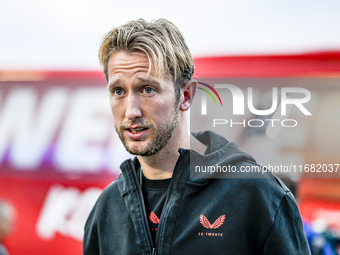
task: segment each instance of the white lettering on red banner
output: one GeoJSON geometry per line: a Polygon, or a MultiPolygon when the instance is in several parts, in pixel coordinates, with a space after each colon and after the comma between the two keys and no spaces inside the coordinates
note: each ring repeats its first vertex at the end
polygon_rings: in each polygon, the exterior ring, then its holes
{"type": "Polygon", "coordinates": [[[86,220],[91,210],[102,190],[98,188],[94,187],[89,188],[82,192],[77,187],[65,187],[61,185],[52,185],[48,192],[37,223],[36,230],[40,237],[45,240],[50,240],[55,237],[56,233],[73,238],[77,240],[81,241],[83,236],[84,228],[86,220]]]}

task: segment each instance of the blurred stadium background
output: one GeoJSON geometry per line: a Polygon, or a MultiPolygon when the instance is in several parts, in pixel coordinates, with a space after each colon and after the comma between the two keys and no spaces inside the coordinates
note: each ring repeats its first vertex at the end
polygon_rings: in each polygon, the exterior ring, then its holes
{"type": "MultiPolygon", "coordinates": [[[[133,0],[127,3],[111,1],[40,1],[8,1],[0,0],[0,199],[11,203],[15,209],[15,221],[11,233],[2,240],[12,255],[27,254],[53,254],[73,255],[82,254],[82,239],[84,223],[101,190],[119,175],[119,164],[130,155],[126,152],[115,133],[107,97],[106,82],[98,63],[97,52],[101,36],[112,27],[140,17],[150,20],[162,17],[170,20],[180,28],[192,50],[196,66],[195,77],[201,80],[218,78],[245,89],[251,85],[259,88],[258,102],[264,102],[272,87],[302,87],[311,91],[312,97],[310,108],[313,117],[309,119],[298,116],[299,128],[290,132],[283,132],[275,139],[269,139],[263,131],[253,132],[240,127],[228,131],[228,140],[235,141],[261,163],[284,164],[288,162],[296,164],[339,164],[340,140],[340,32],[340,3],[335,1],[287,1],[283,2],[265,1],[174,1],[161,4],[151,0],[142,2],[133,0]]],[[[293,177],[292,190],[296,186],[296,195],[315,254],[340,254],[339,242],[340,234],[340,183],[338,178],[313,178],[303,174],[293,177]]]]}

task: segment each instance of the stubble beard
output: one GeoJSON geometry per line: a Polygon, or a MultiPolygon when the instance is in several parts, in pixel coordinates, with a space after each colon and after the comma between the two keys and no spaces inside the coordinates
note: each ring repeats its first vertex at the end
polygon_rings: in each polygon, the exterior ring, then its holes
{"type": "Polygon", "coordinates": [[[176,106],[178,102],[176,102],[172,112],[168,117],[165,122],[156,128],[149,122],[147,120],[139,121],[127,121],[121,124],[118,129],[115,124],[115,128],[124,146],[128,152],[134,155],[147,156],[155,155],[157,153],[166,146],[178,124],[178,120],[179,110],[176,106]],[[129,138],[125,137],[124,134],[126,128],[132,125],[136,125],[136,124],[150,129],[153,134],[150,141],[145,145],[137,147],[133,147],[128,145],[129,138]]]}

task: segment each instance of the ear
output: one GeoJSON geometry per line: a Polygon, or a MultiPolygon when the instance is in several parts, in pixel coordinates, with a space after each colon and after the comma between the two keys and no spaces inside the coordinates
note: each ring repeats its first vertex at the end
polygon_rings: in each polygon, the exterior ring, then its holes
{"type": "Polygon", "coordinates": [[[181,111],[185,111],[189,109],[191,105],[195,95],[197,86],[197,81],[195,80],[189,80],[181,90],[181,94],[183,97],[181,96],[180,109],[181,111]]]}

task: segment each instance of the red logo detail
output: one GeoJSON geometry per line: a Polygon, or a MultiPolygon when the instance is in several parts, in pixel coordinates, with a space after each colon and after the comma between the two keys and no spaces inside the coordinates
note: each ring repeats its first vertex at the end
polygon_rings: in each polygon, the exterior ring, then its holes
{"type": "Polygon", "coordinates": [[[156,223],[154,224],[159,224],[160,221],[156,214],[152,211],[150,214],[149,218],[151,222],[156,223]]]}
{"type": "Polygon", "coordinates": [[[209,219],[208,221],[207,217],[202,214],[200,216],[200,222],[203,226],[204,227],[208,229],[216,229],[223,225],[225,219],[225,215],[221,215],[213,224],[210,224],[209,219]]]}

